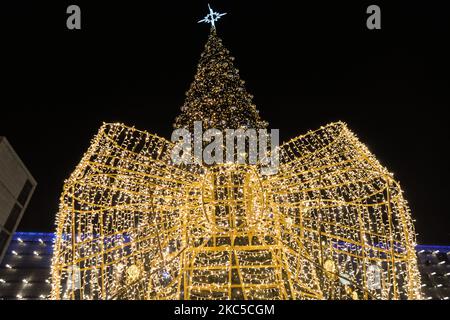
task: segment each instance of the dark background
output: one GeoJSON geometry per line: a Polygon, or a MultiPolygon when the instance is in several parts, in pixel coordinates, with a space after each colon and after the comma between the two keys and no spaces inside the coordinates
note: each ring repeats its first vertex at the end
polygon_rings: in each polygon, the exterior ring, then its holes
{"type": "MultiPolygon", "coordinates": [[[[224,0],[210,2],[215,10],[229,13],[218,22],[218,32],[224,43],[236,58],[236,64],[263,118],[269,121],[271,128],[279,128],[283,141],[335,120],[345,120],[350,127],[401,183],[416,219],[419,244],[450,244],[449,163],[446,150],[449,145],[450,132],[446,110],[449,106],[448,53],[446,46],[449,40],[449,14],[441,1],[316,1],[294,5],[297,1],[224,0]],[[367,30],[366,25],[366,7],[377,3],[382,9],[382,30],[367,30]]],[[[198,0],[182,1],[111,2],[100,1],[32,1],[15,0],[2,3],[0,13],[1,86],[0,91],[0,135],[5,135],[39,183],[19,229],[25,231],[53,231],[53,224],[63,183],[77,164],[102,122],[118,121],[169,138],[173,122],[196,70],[196,65],[208,35],[209,26],[196,23],[207,14],[207,2],[198,0]],[[77,3],[82,9],[82,30],[66,30],[66,7],[77,3]]]]}

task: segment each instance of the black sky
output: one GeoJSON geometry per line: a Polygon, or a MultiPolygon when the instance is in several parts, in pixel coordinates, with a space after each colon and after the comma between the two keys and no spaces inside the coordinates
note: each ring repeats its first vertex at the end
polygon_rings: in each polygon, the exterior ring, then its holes
{"type": "MultiPolygon", "coordinates": [[[[442,5],[443,1],[370,1],[319,1],[293,6],[294,1],[209,1],[214,9],[228,13],[218,24],[218,34],[236,59],[236,64],[263,118],[269,121],[271,128],[280,128],[281,137],[285,140],[335,120],[345,120],[350,127],[401,183],[417,220],[418,242],[428,244],[450,244],[450,211],[448,206],[450,169],[447,154],[450,132],[446,110],[449,106],[448,53],[445,48],[449,38],[448,12],[442,5]],[[366,6],[377,3],[382,8],[382,30],[370,31],[365,26],[366,6]]],[[[170,138],[172,124],[195,72],[196,65],[208,34],[208,26],[195,23],[206,14],[207,1],[146,1],[147,5],[129,2],[81,1],[29,1],[17,0],[2,4],[0,27],[2,58],[0,100],[0,135],[5,135],[35,177],[39,184],[19,229],[25,231],[52,231],[62,184],[77,164],[102,122],[117,121],[170,138]],[[65,28],[66,6],[77,3],[82,9],[82,31],[70,31],[65,28]]]]}

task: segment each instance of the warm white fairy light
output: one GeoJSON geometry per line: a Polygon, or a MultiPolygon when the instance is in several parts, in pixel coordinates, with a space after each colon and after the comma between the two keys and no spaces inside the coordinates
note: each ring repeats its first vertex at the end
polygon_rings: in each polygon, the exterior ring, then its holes
{"type": "Polygon", "coordinates": [[[421,285],[416,263],[414,235],[409,210],[400,188],[392,177],[343,123],[334,123],[291,141],[281,147],[279,175],[262,177],[253,166],[229,164],[206,167],[177,167],[170,164],[171,143],[159,137],[118,124],[104,124],[82,161],[65,185],[58,217],[57,239],[53,264],[53,298],[105,298],[198,299],[214,298],[303,299],[373,298],[382,299],[419,298],[421,285]]]}
{"type": "MultiPolygon", "coordinates": [[[[81,161],[64,186],[57,218],[56,240],[52,266],[52,298],[57,299],[418,299],[421,286],[415,254],[415,233],[408,206],[399,184],[347,127],[339,121],[289,141],[280,148],[280,167],[277,175],[261,176],[257,165],[239,165],[230,163],[210,166],[175,166],[169,156],[174,144],[160,137],[119,124],[103,124],[81,161]]],[[[181,114],[176,120],[176,127],[190,128],[195,120],[204,120],[205,127],[217,126],[221,129],[247,126],[260,128],[265,126],[251,100],[213,28],[195,80],[189,92],[181,114]],[[238,105],[231,114],[225,110],[230,100],[238,105]],[[222,77],[227,77],[227,85],[223,86],[222,77]]]]}

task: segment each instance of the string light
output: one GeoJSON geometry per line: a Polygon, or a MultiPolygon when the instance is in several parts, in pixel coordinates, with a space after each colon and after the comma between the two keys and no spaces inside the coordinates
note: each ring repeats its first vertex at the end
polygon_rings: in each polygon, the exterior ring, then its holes
{"type": "Polygon", "coordinates": [[[186,94],[186,98],[181,110],[181,114],[175,119],[174,128],[186,128],[193,131],[195,121],[202,121],[202,125],[204,129],[215,128],[221,130],[229,128],[266,128],[268,123],[260,118],[259,113],[252,101],[253,96],[246,91],[244,86],[245,82],[240,79],[239,72],[233,65],[234,57],[230,56],[228,51],[223,45],[221,40],[217,35],[214,27],[211,31],[198,65],[196,74],[190,88],[186,94]]]}
{"type": "MultiPolygon", "coordinates": [[[[415,252],[415,233],[408,205],[399,184],[390,173],[341,121],[309,132],[280,146],[280,165],[278,174],[266,177],[259,174],[258,165],[241,165],[230,163],[210,166],[198,165],[173,165],[170,156],[173,143],[155,135],[116,123],[103,125],[73,173],[65,182],[56,219],[56,239],[52,265],[52,299],[420,299],[421,286],[415,252]]],[[[197,73],[174,126],[192,129],[194,120],[202,120],[204,128],[265,128],[267,124],[259,115],[243,85],[229,55],[213,28],[199,63],[197,73]]]]}

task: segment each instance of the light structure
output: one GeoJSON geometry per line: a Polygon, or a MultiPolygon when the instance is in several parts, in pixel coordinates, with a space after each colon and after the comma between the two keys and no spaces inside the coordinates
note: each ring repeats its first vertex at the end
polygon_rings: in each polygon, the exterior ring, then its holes
{"type": "MultiPolygon", "coordinates": [[[[103,125],[72,175],[65,182],[56,223],[56,238],[52,269],[52,299],[419,299],[421,286],[415,254],[415,234],[408,206],[398,182],[342,122],[336,122],[307,133],[280,146],[280,164],[278,174],[261,176],[258,164],[176,165],[171,162],[170,152],[174,145],[164,138],[117,123],[103,125]]],[[[265,127],[232,62],[213,27],[181,113],[175,121],[175,127],[191,128],[194,120],[200,120],[209,128],[265,127]]]]}
{"type": "Polygon", "coordinates": [[[211,28],[210,34],[204,50],[201,55],[196,74],[190,87],[186,94],[186,98],[180,113],[175,119],[174,128],[184,127],[193,132],[195,121],[201,121],[203,129],[214,128],[221,130],[243,128],[251,128],[258,129],[267,127],[267,122],[262,120],[256,107],[252,101],[253,96],[245,90],[245,82],[239,77],[239,70],[233,66],[234,57],[230,56],[229,50],[224,47],[221,40],[217,35],[215,28],[211,28]]]}

